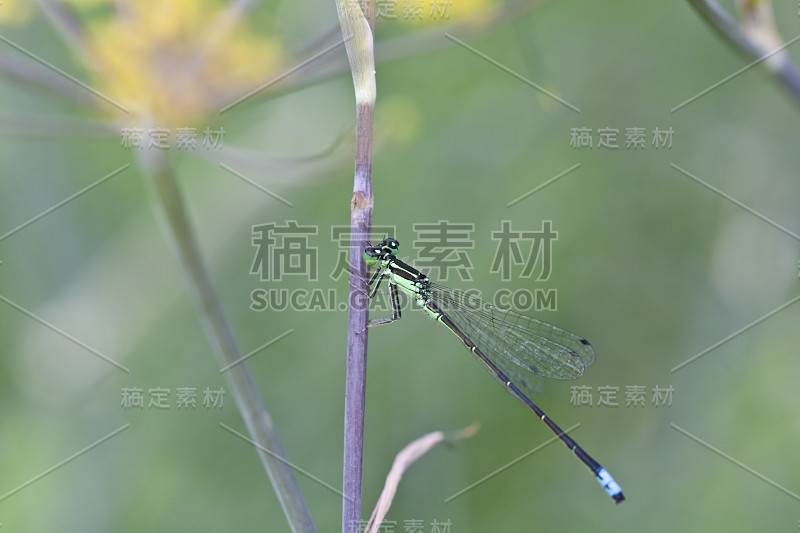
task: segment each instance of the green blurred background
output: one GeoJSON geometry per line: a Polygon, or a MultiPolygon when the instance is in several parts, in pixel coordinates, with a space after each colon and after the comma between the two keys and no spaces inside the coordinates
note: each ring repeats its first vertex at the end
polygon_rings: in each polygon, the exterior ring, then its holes
{"type": "MultiPolygon", "coordinates": [[[[410,310],[399,324],[370,330],[362,515],[367,519],[396,453],[410,441],[432,430],[453,431],[478,421],[481,429],[472,439],[432,450],[407,472],[388,517],[397,532],[416,519],[428,533],[434,521],[451,523],[450,531],[797,531],[799,500],[678,432],[676,425],[793,493],[800,494],[798,306],[790,306],[674,373],[670,370],[798,295],[797,240],[670,167],[677,165],[793,232],[799,232],[798,108],[757,68],[747,71],[672,114],[671,109],[746,65],[683,2],[545,3],[508,21],[453,35],[581,109],[575,113],[440,35],[425,50],[377,65],[378,97],[375,122],[374,225],[393,225],[410,261],[416,258],[414,224],[446,221],[475,224],[472,281],[450,277],[447,284],[463,289],[557,289],[557,309],[535,315],[588,337],[597,350],[597,362],[578,383],[549,382],[535,401],[564,428],[581,424],[571,435],[621,483],[628,501],[616,507],[563,445],[554,442],[449,503],[445,499],[551,438],[549,430],[487,375],[453,336],[410,310]],[[502,219],[521,230],[536,230],[548,219],[557,232],[550,280],[501,280],[490,268],[502,219]],[[572,148],[572,128],[619,129],[619,149],[572,148]],[[617,407],[575,406],[570,402],[573,385],[590,386],[597,404],[599,387],[617,387],[617,407]],[[625,149],[625,128],[646,128],[645,149],[625,149]],[[655,149],[650,142],[653,128],[674,129],[672,148],[655,149]],[[509,208],[507,204],[579,162],[581,167],[509,208]],[[626,387],[645,387],[645,406],[626,406],[626,387]],[[673,387],[671,406],[655,406],[651,389],[673,387]]],[[[0,234],[4,234],[128,162],[132,167],[0,242],[0,294],[130,369],[126,374],[0,301],[0,493],[6,494],[126,423],[129,428],[0,502],[3,531],[288,531],[274,492],[252,447],[219,426],[246,431],[228,392],[222,409],[177,409],[174,396],[178,387],[227,388],[190,303],[132,150],[122,148],[118,131],[103,137],[30,131],[33,118],[94,120],[102,115],[6,74],[1,79],[0,234]],[[125,387],[170,388],[170,409],[125,409],[119,404],[125,387]]],[[[245,353],[292,329],[293,333],[248,360],[292,463],[339,490],[341,477],[346,315],[343,311],[253,311],[249,294],[257,288],[332,289],[344,302],[348,281],[329,278],[340,252],[330,227],[348,225],[352,177],[353,87],[341,46],[324,63],[340,73],[275,94],[202,119],[198,127],[225,128],[225,148],[216,155],[169,150],[218,288],[245,353]],[[251,225],[291,221],[319,228],[309,242],[318,252],[318,280],[300,275],[269,282],[249,273],[255,254],[251,225]],[[220,168],[216,156],[292,203],[291,208],[220,168]],[[234,151],[245,148],[275,163],[247,167],[234,151]]],[[[302,61],[325,47],[310,44],[337,27],[334,1],[258,5],[247,21],[252,32],[270,32],[302,61]]],[[[2,26],[2,35],[88,83],[92,78],[39,12],[22,22],[2,26]]],[[[298,479],[319,531],[340,531],[341,497],[301,474],[298,479]]],[[[379,19],[376,39],[400,39],[436,29],[379,19]]],[[[796,2],[774,5],[780,31],[787,41],[800,31],[796,2]]],[[[25,56],[1,44],[4,62],[25,56]]],[[[105,14],[95,5],[86,17],[105,14]]]]}

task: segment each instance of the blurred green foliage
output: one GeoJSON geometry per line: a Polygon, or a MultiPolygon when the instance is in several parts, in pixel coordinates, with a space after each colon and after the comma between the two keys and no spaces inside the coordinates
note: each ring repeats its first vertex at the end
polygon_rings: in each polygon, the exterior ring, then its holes
{"type": "MultiPolygon", "coordinates": [[[[627,3],[548,4],[469,39],[469,44],[579,108],[579,115],[443,37],[443,48],[378,65],[374,225],[392,225],[413,263],[414,224],[443,220],[475,224],[472,282],[449,278],[448,285],[491,291],[538,286],[557,289],[558,309],[536,315],[584,335],[597,347],[597,362],[579,383],[549,383],[536,402],[564,428],[581,423],[572,435],[620,482],[629,501],[616,508],[561,443],[554,443],[447,504],[443,500],[552,437],[545,427],[487,376],[454,337],[411,310],[400,323],[371,330],[363,489],[366,519],[397,451],[423,433],[481,423],[479,434],[454,446],[436,448],[408,471],[388,517],[400,532],[408,520],[451,522],[451,531],[794,531],[800,518],[799,501],[671,428],[675,424],[791,491],[800,493],[798,442],[799,309],[793,305],[675,372],[673,368],[797,296],[797,241],[670,167],[677,165],[793,232],[800,231],[796,109],[757,68],[745,72],[673,114],[669,110],[743,66],[684,3],[627,3]],[[505,219],[521,230],[536,230],[548,219],[558,232],[551,279],[504,282],[489,271],[496,245],[491,236],[505,219]],[[619,149],[571,148],[572,128],[618,128],[619,149]],[[597,404],[599,387],[616,387],[618,407],[574,406],[570,401],[573,385],[590,386],[597,404]],[[638,126],[648,131],[644,149],[625,149],[625,130],[638,126]],[[675,130],[671,148],[655,149],[649,141],[655,127],[675,130]],[[581,167],[511,207],[505,205],[577,163],[581,167]],[[674,388],[671,407],[653,405],[654,386],[674,388]],[[645,387],[645,406],[626,406],[626,389],[645,387]]],[[[135,166],[0,242],[0,294],[131,369],[126,374],[0,301],[0,493],[6,493],[127,423],[128,429],[0,502],[2,528],[17,531],[287,531],[286,522],[253,448],[218,425],[245,431],[229,395],[222,409],[175,407],[178,387],[225,388],[135,166]],[[125,387],[170,388],[170,409],[123,409],[120,398],[125,387]]],[[[334,487],[340,488],[346,312],[252,311],[250,292],[259,288],[334,290],[343,302],[348,281],[329,279],[340,250],[330,237],[331,226],[347,226],[352,179],[348,147],[305,172],[293,172],[291,163],[247,176],[295,205],[290,208],[190,151],[171,153],[226,310],[247,353],[292,328],[294,333],[249,359],[291,461],[334,487]],[[249,273],[255,254],[251,225],[291,221],[317,227],[318,280],[296,275],[269,282],[249,273]]],[[[134,159],[117,136],[105,139],[21,135],[7,119],[12,116],[76,116],[71,103],[4,77],[0,82],[3,140],[0,144],[0,235],[134,159]]],[[[345,72],[323,82],[211,118],[201,126],[225,127],[225,150],[240,147],[298,158],[323,152],[353,126],[351,77],[345,72]]],[[[298,2],[266,7],[254,20],[286,20],[286,49],[299,47],[336,26],[334,2],[298,2]]],[[[22,27],[1,30],[61,67],[80,69],[39,15],[22,27]]],[[[340,530],[340,496],[299,473],[300,483],[320,532],[340,530]]],[[[784,36],[797,34],[796,4],[775,5],[784,36]]],[[[376,32],[409,33],[380,20],[376,32]]]]}

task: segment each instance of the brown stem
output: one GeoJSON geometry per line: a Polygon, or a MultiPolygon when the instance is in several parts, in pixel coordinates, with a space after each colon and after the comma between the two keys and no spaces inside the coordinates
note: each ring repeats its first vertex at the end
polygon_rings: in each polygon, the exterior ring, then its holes
{"type": "Polygon", "coordinates": [[[343,474],[343,492],[342,533],[358,530],[361,518],[361,491],[366,380],[368,305],[352,305],[364,302],[363,297],[357,288],[367,276],[367,268],[362,259],[363,241],[370,233],[373,202],[371,181],[372,173],[373,112],[376,93],[374,70],[374,50],[372,26],[373,4],[371,0],[363,0],[364,12],[356,0],[337,0],[337,10],[354,83],[356,104],[356,141],[354,179],[354,187],[350,205],[351,213],[350,265],[353,272],[350,278],[350,303],[347,352],[345,394],[343,474]]]}

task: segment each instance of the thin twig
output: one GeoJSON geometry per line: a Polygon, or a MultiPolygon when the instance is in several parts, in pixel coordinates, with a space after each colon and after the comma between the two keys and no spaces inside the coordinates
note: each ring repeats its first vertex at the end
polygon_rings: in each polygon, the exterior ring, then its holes
{"type": "Polygon", "coordinates": [[[40,9],[52,26],[64,40],[67,45],[74,51],[78,52],[83,60],[87,64],[91,64],[92,54],[87,43],[85,32],[72,8],[60,2],[56,2],[53,0],[37,0],[40,9]]]}
{"type": "Polygon", "coordinates": [[[269,414],[246,362],[242,361],[243,355],[214,288],[181,194],[170,164],[162,152],[148,151],[143,153],[141,161],[149,179],[163,224],[176,250],[189,293],[204,330],[220,366],[225,367],[239,361],[225,373],[235,400],[253,441],[258,444],[257,451],[264,465],[292,531],[296,533],[307,533],[316,531],[306,504],[303,498],[269,414]]]}
{"type": "MultiPolygon", "coordinates": [[[[714,0],[687,0],[700,16],[728,45],[748,59],[762,63],[773,76],[776,81],[788,92],[795,104],[800,105],[800,71],[779,46],[773,45],[765,47],[765,43],[770,42],[776,43],[778,35],[774,26],[769,24],[769,19],[759,19],[767,22],[756,29],[750,24],[751,20],[747,19],[748,13],[744,14],[743,26],[748,29],[747,35],[732,16],[714,0]],[[754,37],[758,32],[765,38],[757,42],[754,37]],[[762,62],[765,58],[770,59],[762,62]]],[[[771,9],[770,4],[764,3],[763,9],[771,9]]]]}
{"type": "Polygon", "coordinates": [[[11,112],[7,114],[0,114],[0,134],[13,135],[17,137],[24,136],[37,138],[74,139],[119,139],[119,130],[114,129],[113,125],[106,120],[100,120],[92,118],[74,117],[67,115],[43,114],[16,114],[11,112]]]}
{"type": "Polygon", "coordinates": [[[451,436],[446,435],[440,431],[432,432],[421,437],[409,444],[397,454],[387,478],[382,492],[365,529],[365,533],[377,533],[380,529],[382,523],[389,510],[395,496],[404,472],[413,464],[436,445],[445,440],[450,441],[461,440],[473,436],[478,430],[478,424],[473,424],[451,436]]]}
{"type": "MultiPolygon", "coordinates": [[[[97,105],[97,99],[92,94],[62,75],[16,52],[6,53],[0,49],[0,73],[10,80],[22,83],[26,91],[30,88],[47,91],[47,95],[55,95],[63,98],[72,104],[80,104],[89,109],[95,109],[97,105]]],[[[0,34],[0,42],[4,39],[0,34]]]]}
{"type": "Polygon", "coordinates": [[[342,532],[346,533],[361,523],[361,489],[366,378],[368,305],[351,305],[364,299],[356,289],[359,279],[366,279],[367,269],[362,259],[363,243],[359,236],[368,236],[370,232],[373,202],[372,189],[372,169],[373,115],[376,93],[374,50],[372,26],[374,10],[372,0],[363,0],[366,17],[357,0],[336,0],[337,10],[354,83],[356,106],[356,134],[354,188],[350,204],[351,219],[350,262],[351,267],[347,351],[345,394],[343,476],[343,491],[342,532]]]}

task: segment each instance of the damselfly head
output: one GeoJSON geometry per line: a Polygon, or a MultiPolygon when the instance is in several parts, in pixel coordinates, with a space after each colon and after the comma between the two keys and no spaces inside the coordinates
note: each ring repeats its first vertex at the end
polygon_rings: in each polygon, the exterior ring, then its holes
{"type": "Polygon", "coordinates": [[[378,261],[382,260],[387,253],[382,248],[374,246],[370,246],[364,249],[363,255],[363,259],[366,265],[371,266],[375,265],[378,261]]]}
{"type": "Polygon", "coordinates": [[[399,249],[399,243],[396,239],[392,238],[387,238],[378,246],[382,249],[392,255],[396,255],[399,249]]]}

